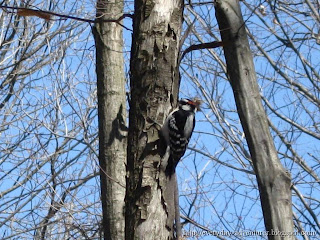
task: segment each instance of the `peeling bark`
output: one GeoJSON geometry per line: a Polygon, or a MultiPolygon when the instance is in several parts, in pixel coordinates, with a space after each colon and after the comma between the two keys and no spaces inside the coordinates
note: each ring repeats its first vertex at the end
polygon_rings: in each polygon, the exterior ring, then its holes
{"type": "Polygon", "coordinates": [[[169,180],[159,168],[161,157],[159,153],[159,138],[158,134],[159,124],[163,123],[168,114],[177,101],[179,82],[178,62],[179,46],[179,41],[182,23],[183,1],[179,0],[154,1],[150,0],[145,1],[135,0],[135,13],[133,21],[133,39],[131,53],[131,98],[129,116],[128,152],[127,171],[126,220],[126,240],[135,239],[173,239],[173,219],[171,215],[174,211],[173,199],[173,192],[167,194],[170,189],[167,184],[169,180]]]}
{"type": "MultiPolygon", "coordinates": [[[[244,23],[238,0],[218,0],[215,5],[216,15],[221,33],[222,41],[228,43],[224,46],[224,50],[229,78],[232,86],[239,115],[244,130],[256,173],[260,193],[260,197],[267,231],[279,231],[289,233],[293,233],[293,221],[291,197],[291,181],[289,173],[283,167],[278,157],[268,125],[268,120],[264,109],[262,105],[254,68],[252,55],[250,50],[244,23]]],[[[284,239],[282,235],[269,235],[269,239],[284,239]]],[[[295,239],[293,236],[286,236],[285,239],[295,239]]]]}

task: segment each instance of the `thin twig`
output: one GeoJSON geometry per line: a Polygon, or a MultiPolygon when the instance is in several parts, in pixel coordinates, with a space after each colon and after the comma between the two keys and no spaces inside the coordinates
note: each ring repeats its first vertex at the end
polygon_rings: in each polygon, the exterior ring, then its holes
{"type": "Polygon", "coordinates": [[[87,22],[87,23],[106,22],[114,22],[120,24],[120,25],[128,30],[132,30],[130,29],[129,29],[120,23],[120,21],[127,17],[132,18],[132,14],[125,14],[121,15],[118,19],[102,19],[96,18],[95,20],[77,17],[64,14],[61,14],[49,11],[40,10],[22,7],[18,7],[6,6],[0,5],[0,8],[5,9],[18,10],[22,11],[21,10],[31,11],[35,13],[46,14],[53,16],[56,16],[65,19],[60,19],[58,20],[71,19],[78,21],[87,22]]]}

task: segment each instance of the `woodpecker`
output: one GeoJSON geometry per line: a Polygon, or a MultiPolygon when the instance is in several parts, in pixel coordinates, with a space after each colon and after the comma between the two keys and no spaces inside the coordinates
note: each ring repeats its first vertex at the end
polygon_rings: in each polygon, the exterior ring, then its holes
{"type": "Polygon", "coordinates": [[[172,175],[175,171],[176,166],[185,152],[189,141],[192,135],[195,125],[195,115],[196,111],[200,109],[200,105],[201,101],[195,98],[194,100],[186,99],[181,99],[178,103],[178,107],[171,112],[166,119],[161,129],[161,134],[166,144],[166,153],[164,158],[163,156],[163,161],[162,165],[165,169],[166,175],[172,175]]]}

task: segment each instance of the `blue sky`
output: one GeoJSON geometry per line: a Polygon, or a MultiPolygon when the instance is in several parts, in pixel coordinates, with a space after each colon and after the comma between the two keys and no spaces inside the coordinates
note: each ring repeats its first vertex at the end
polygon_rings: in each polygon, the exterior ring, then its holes
{"type": "MultiPolygon", "coordinates": [[[[31,75],[19,79],[16,88],[17,100],[10,102],[2,112],[0,138],[0,193],[6,191],[12,187],[16,189],[2,197],[0,208],[0,236],[4,237],[40,223],[37,216],[44,217],[50,204],[50,195],[53,191],[51,165],[55,166],[55,171],[59,173],[58,184],[54,190],[58,201],[67,189],[78,184],[82,179],[98,170],[97,163],[97,122],[95,82],[95,51],[90,25],[86,23],[78,23],[75,28],[71,28],[72,21],[68,20],[50,22],[48,26],[41,20],[29,17],[28,24],[21,22],[18,37],[31,39],[32,32],[38,32],[37,38],[29,50],[35,49],[39,42],[46,41],[44,47],[30,57],[23,68],[30,71],[39,58],[52,59],[39,70],[34,69],[31,75]],[[20,220],[19,224],[4,219],[19,208],[19,213],[14,216],[20,220]],[[49,40],[44,34],[48,31],[53,38],[49,40]],[[19,147],[12,148],[13,143],[19,143],[19,147]],[[25,27],[30,31],[27,36],[25,27]],[[73,151],[65,151],[71,147],[73,151]],[[54,34],[60,28],[60,33],[54,34]],[[58,155],[53,155],[59,149],[58,155]],[[42,103],[46,107],[39,107],[42,103]],[[45,151],[41,150],[45,145],[45,151]]],[[[234,103],[233,94],[223,68],[224,59],[222,49],[214,49],[192,52],[186,55],[180,70],[182,79],[180,93],[180,97],[190,97],[197,96],[204,100],[202,111],[197,114],[197,124],[189,146],[197,151],[188,151],[178,168],[181,210],[183,215],[188,215],[202,225],[212,230],[218,231],[241,232],[251,230],[264,230],[264,226],[255,176],[245,155],[248,150],[234,103]]],[[[260,18],[242,3],[244,18],[250,32],[258,39],[259,43],[285,75],[307,88],[319,100],[319,80],[316,75],[319,71],[319,47],[309,30],[318,31],[316,23],[311,16],[280,14],[284,29],[273,23],[271,8],[264,2],[249,2],[251,7],[266,6],[268,15],[260,18]],[[301,60],[295,53],[292,48],[286,47],[275,38],[272,31],[282,38],[286,37],[283,30],[285,30],[294,41],[296,48],[312,65],[305,70],[301,60]],[[307,72],[309,72],[314,82],[308,81],[307,72]],[[302,44],[298,41],[303,37],[307,39],[302,44]],[[300,24],[294,17],[304,20],[300,24]]],[[[272,68],[254,42],[250,41],[262,96],[281,114],[291,118],[312,132],[319,135],[319,106],[293,87],[288,87],[288,82],[272,68]]],[[[319,158],[318,139],[303,132],[280,118],[268,108],[264,101],[268,116],[300,158],[292,161],[292,153],[277,135],[276,131],[271,131],[274,137],[276,147],[279,151],[279,157],[286,168],[292,172],[293,182],[304,195],[307,203],[318,216],[319,193],[317,182],[296,163],[303,160],[318,175],[319,158]]],[[[100,220],[99,178],[92,178],[67,196],[65,205],[56,219],[85,226],[86,222],[94,223],[100,220]]],[[[209,4],[192,8],[199,16],[195,17],[191,9],[186,9],[186,21],[197,19],[194,24],[194,32],[186,39],[184,49],[191,45],[220,39],[218,28],[214,15],[213,5],[209,4]],[[201,39],[197,37],[195,33],[200,33],[201,39]]],[[[56,12],[93,19],[94,15],[94,2],[68,1],[65,5],[58,1],[51,5],[56,12]]],[[[124,30],[125,46],[124,53],[128,78],[131,37],[132,32],[124,30]]],[[[312,219],[308,212],[300,210],[305,208],[299,199],[294,195],[294,212],[304,221],[303,214],[312,219]]],[[[52,231],[58,234],[64,224],[58,224],[52,231]]],[[[200,230],[189,223],[184,230],[200,230]]],[[[124,19],[125,26],[132,28],[130,19],[124,19]]],[[[11,15],[5,14],[5,24],[9,24],[11,15]]],[[[32,238],[33,231],[24,234],[26,239],[32,238]]],[[[127,12],[132,10],[132,2],[127,2],[127,12]]],[[[35,3],[38,8],[49,8],[49,6],[35,3]]],[[[305,224],[306,231],[314,230],[310,225],[305,224]]],[[[203,237],[194,239],[213,239],[212,235],[203,237]]],[[[18,41],[15,42],[13,51],[18,47],[18,41]]],[[[239,236],[234,239],[250,239],[239,236]]],[[[251,239],[262,239],[254,235],[251,239]]],[[[2,30],[1,42],[5,35],[2,30]]],[[[8,59],[0,64],[8,64],[8,59]]],[[[8,68],[2,74],[12,69],[8,68]]]]}

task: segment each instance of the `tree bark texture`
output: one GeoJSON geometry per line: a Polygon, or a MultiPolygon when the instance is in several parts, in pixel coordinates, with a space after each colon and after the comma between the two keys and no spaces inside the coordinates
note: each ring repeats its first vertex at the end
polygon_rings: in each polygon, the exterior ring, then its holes
{"type": "Polygon", "coordinates": [[[228,75],[232,86],[239,116],[243,127],[251,155],[257,178],[264,217],[266,229],[269,233],[269,239],[293,239],[293,236],[284,237],[279,235],[271,235],[271,230],[292,233],[293,231],[293,221],[291,195],[291,181],[289,173],[285,171],[278,157],[269,129],[267,117],[262,104],[254,68],[252,55],[250,49],[245,28],[245,24],[243,20],[238,0],[217,0],[215,5],[216,15],[224,44],[224,52],[227,64],[228,75]]]}
{"type": "Polygon", "coordinates": [[[125,121],[126,104],[125,85],[123,57],[123,43],[122,28],[119,24],[111,22],[103,22],[103,20],[110,19],[118,19],[123,13],[123,1],[115,0],[108,1],[104,0],[97,0],[97,22],[93,30],[96,46],[96,61],[97,83],[98,107],[99,135],[99,155],[101,190],[101,196],[103,212],[103,222],[102,224],[105,240],[118,239],[125,239],[125,225],[124,210],[125,186],[126,182],[125,177],[126,172],[125,167],[127,145],[125,121]]]}
{"type": "Polygon", "coordinates": [[[130,66],[131,74],[131,95],[129,117],[128,152],[127,169],[126,218],[126,240],[135,239],[173,239],[174,205],[174,197],[173,192],[168,193],[168,182],[173,179],[166,179],[164,172],[160,171],[159,138],[158,131],[172,107],[176,105],[179,86],[178,58],[179,52],[179,41],[182,24],[183,0],[135,0],[135,12],[133,22],[133,37],[130,66]]]}

